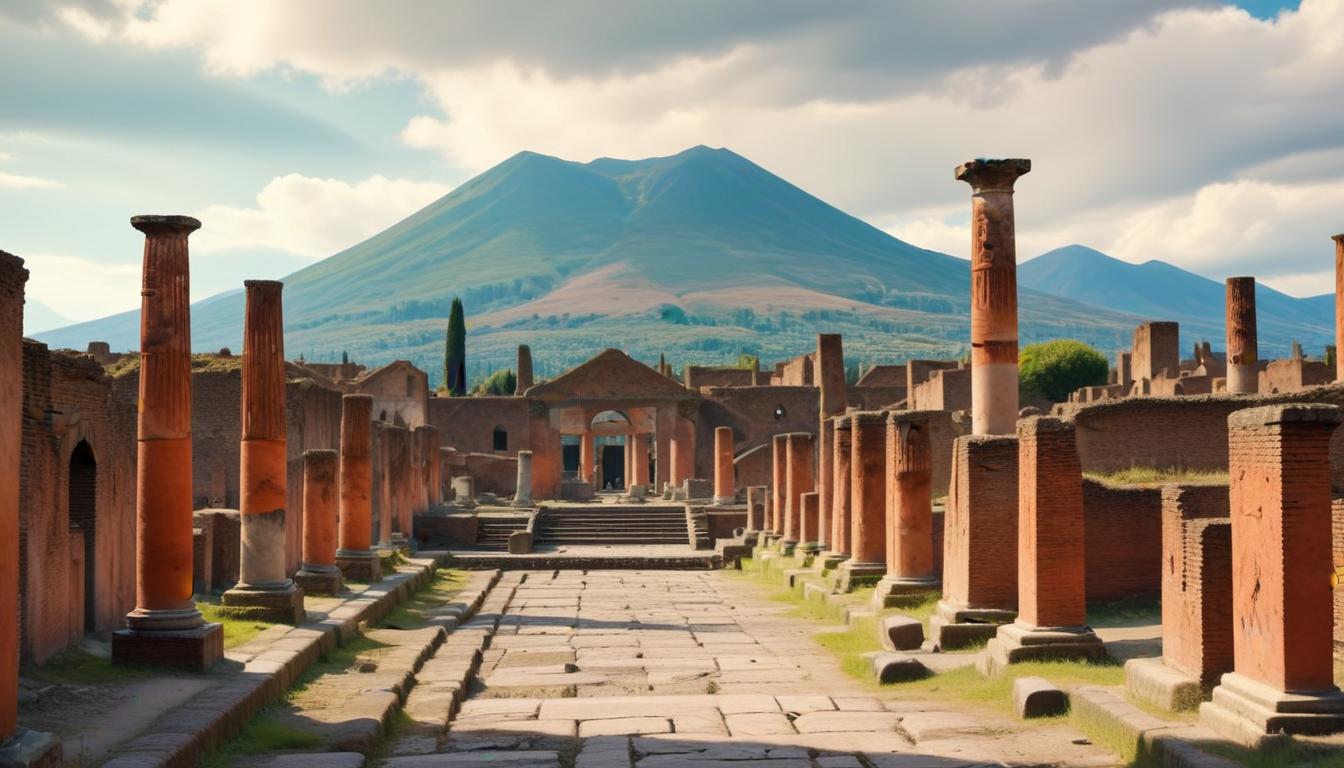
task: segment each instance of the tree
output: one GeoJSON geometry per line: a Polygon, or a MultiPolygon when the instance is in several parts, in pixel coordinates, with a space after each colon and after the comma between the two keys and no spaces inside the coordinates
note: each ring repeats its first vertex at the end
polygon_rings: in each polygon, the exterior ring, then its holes
{"type": "Polygon", "coordinates": [[[1021,350],[1019,358],[1019,381],[1023,390],[1037,394],[1054,402],[1065,402],[1070,393],[1082,387],[1107,384],[1110,366],[1105,356],[1084,342],[1072,339],[1058,339],[1051,341],[1029,345],[1021,350]]]}
{"type": "Polygon", "coordinates": [[[342,355],[342,361],[341,359],[342,364],[349,364],[349,359],[348,352],[343,350],[342,355]]]}
{"type": "Polygon", "coordinates": [[[517,385],[515,372],[511,369],[506,368],[497,370],[477,384],[472,392],[473,396],[510,396],[514,394],[517,385]]]}
{"type": "Polygon", "coordinates": [[[463,307],[460,298],[456,297],[452,301],[446,335],[446,343],[444,365],[444,374],[445,386],[450,396],[463,396],[466,392],[465,320],[463,307]]]}

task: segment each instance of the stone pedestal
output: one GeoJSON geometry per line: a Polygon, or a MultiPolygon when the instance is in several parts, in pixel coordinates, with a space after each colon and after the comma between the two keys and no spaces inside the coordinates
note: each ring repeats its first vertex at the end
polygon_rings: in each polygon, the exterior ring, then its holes
{"type": "Polygon", "coordinates": [[[1220,734],[1248,747],[1259,748],[1270,742],[1284,740],[1284,734],[1311,735],[1325,735],[1344,732],[1344,695],[1336,688],[1301,694],[1290,693],[1234,672],[1225,674],[1213,692],[1212,700],[1200,707],[1201,723],[1215,730],[1220,734]]]}
{"type": "Polygon", "coordinates": [[[59,768],[64,764],[62,743],[54,735],[19,727],[14,733],[0,743],[0,768],[59,768]]]}
{"type": "Polygon", "coordinates": [[[474,479],[470,476],[454,476],[451,481],[451,485],[454,497],[453,502],[455,506],[465,509],[473,509],[476,505],[475,500],[476,496],[474,483],[474,479]]]}
{"type": "Polygon", "coordinates": [[[334,450],[309,450],[304,453],[304,507],[303,560],[300,570],[295,574],[294,581],[306,594],[339,594],[343,585],[341,570],[334,564],[337,545],[338,494],[337,482],[339,454],[334,450]]]}
{"type": "Polygon", "coordinates": [[[381,581],[382,576],[381,561],[376,551],[368,550],[350,550],[338,549],[336,556],[336,563],[344,578],[353,581],[367,583],[373,583],[381,581]]]}
{"type": "Polygon", "coordinates": [[[1001,674],[1011,664],[1033,661],[1084,661],[1098,663],[1106,660],[1107,654],[1102,641],[1092,630],[1084,625],[1060,627],[1042,627],[1024,623],[1020,620],[998,627],[995,637],[989,641],[985,651],[977,658],[977,667],[986,677],[1001,674]]]}
{"type": "Polygon", "coordinates": [[[715,505],[730,505],[735,503],[734,446],[732,428],[725,426],[715,427],[714,437],[715,463],[714,486],[714,495],[713,500],[715,505]]]}
{"type": "Polygon", "coordinates": [[[1226,280],[1226,330],[1227,338],[1226,379],[1226,392],[1234,394],[1257,393],[1259,380],[1257,342],[1257,328],[1254,277],[1231,277],[1226,280]]]}
{"type": "Polygon", "coordinates": [[[371,458],[372,396],[359,394],[345,394],[342,399],[342,409],[339,480],[340,484],[338,545],[335,563],[346,579],[369,583],[381,581],[380,561],[372,549],[372,510],[371,491],[372,479],[371,458]]]}

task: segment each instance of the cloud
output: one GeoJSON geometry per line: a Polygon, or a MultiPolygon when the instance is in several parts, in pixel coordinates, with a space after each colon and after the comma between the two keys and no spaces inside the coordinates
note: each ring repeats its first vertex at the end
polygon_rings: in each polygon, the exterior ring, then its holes
{"type": "Polygon", "coordinates": [[[256,196],[257,207],[245,208],[217,204],[209,206],[197,214],[204,226],[193,242],[194,247],[204,252],[241,248],[267,248],[285,251],[313,259],[324,258],[360,242],[396,223],[449,191],[447,186],[438,183],[386,178],[378,175],[353,183],[337,179],[314,178],[296,174],[273,178],[256,196]]]}
{"type": "Polygon", "coordinates": [[[141,269],[139,264],[114,263],[62,254],[33,254],[25,256],[25,265],[30,274],[25,293],[46,305],[59,314],[77,321],[88,320],[131,309],[137,305],[141,286],[141,269]]]}
{"type": "Polygon", "coordinates": [[[61,183],[51,180],[33,176],[28,176],[4,173],[0,173],[0,188],[23,189],[54,189],[64,187],[61,183]]]}

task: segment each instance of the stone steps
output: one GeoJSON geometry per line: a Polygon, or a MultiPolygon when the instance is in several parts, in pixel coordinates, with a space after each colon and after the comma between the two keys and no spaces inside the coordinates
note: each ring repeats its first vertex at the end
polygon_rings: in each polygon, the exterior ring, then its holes
{"type": "Polygon", "coordinates": [[[597,545],[650,544],[688,544],[687,518],[683,507],[624,505],[611,505],[606,507],[543,508],[539,514],[535,528],[537,542],[541,544],[597,545]]]}

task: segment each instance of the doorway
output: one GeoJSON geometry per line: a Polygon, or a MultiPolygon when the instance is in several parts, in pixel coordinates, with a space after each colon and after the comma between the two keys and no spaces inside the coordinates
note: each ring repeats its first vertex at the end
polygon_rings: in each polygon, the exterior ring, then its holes
{"type": "Polygon", "coordinates": [[[72,530],[80,530],[83,534],[84,566],[84,602],[83,609],[85,634],[94,634],[97,630],[96,495],[97,487],[97,464],[92,448],[86,441],[80,440],[71,455],[68,470],[68,491],[67,496],[69,525],[72,530]]]}

